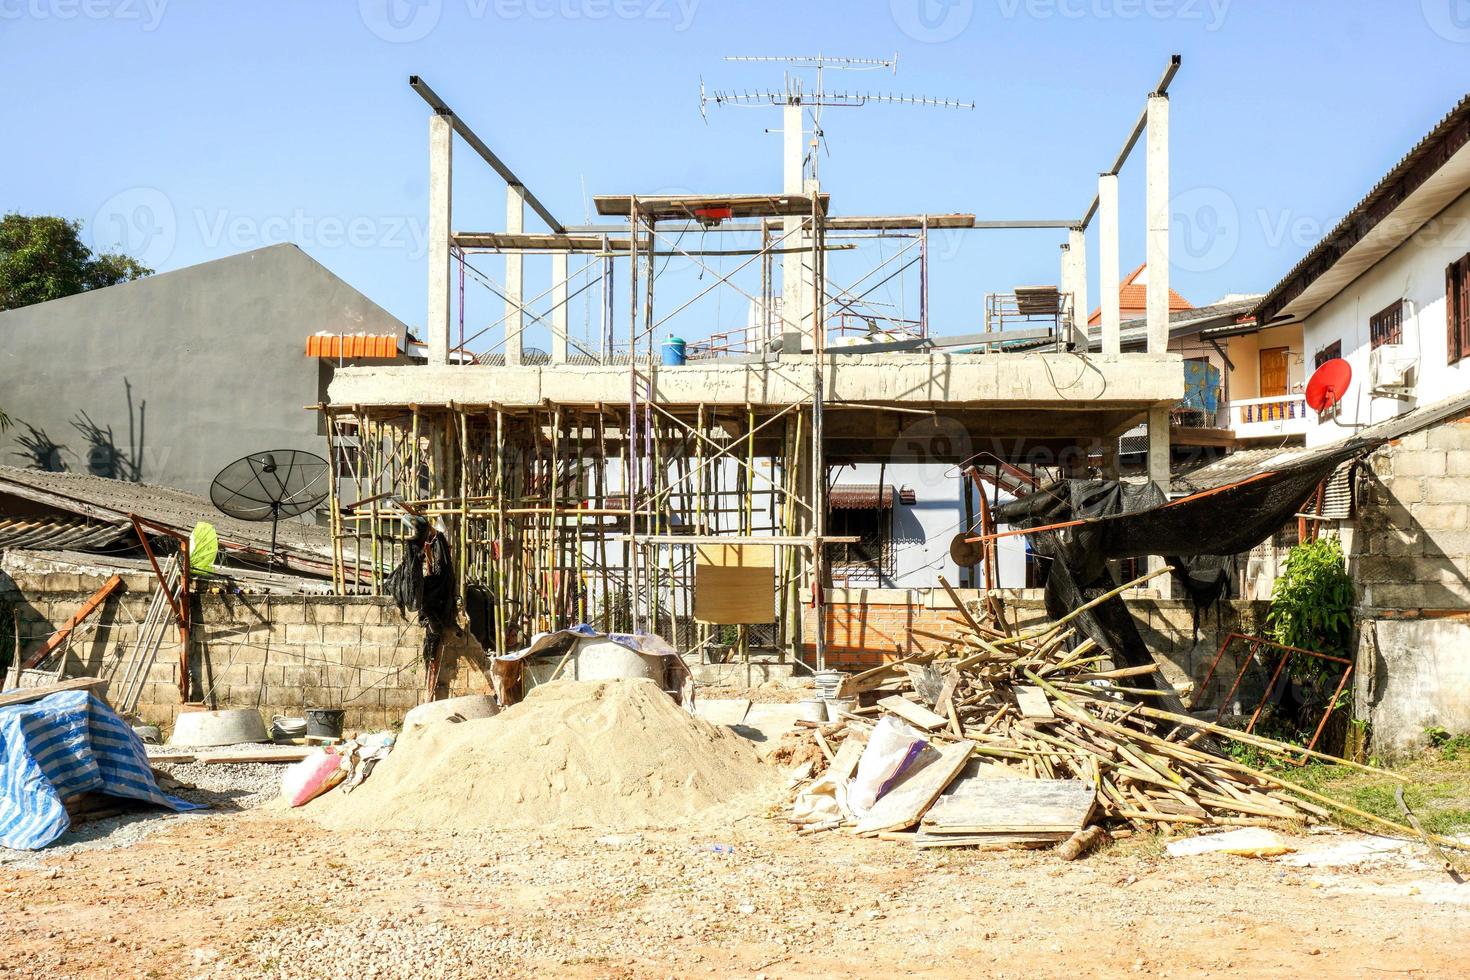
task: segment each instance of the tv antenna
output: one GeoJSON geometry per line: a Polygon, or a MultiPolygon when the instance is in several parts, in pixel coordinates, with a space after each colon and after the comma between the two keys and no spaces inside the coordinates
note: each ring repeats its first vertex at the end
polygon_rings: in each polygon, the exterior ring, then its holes
{"type": "Polygon", "coordinates": [[[887,104],[970,110],[976,108],[974,103],[954,99],[881,91],[855,90],[829,90],[825,84],[825,70],[858,71],[888,70],[897,75],[898,54],[890,58],[855,58],[826,55],[727,56],[724,61],[735,63],[776,63],[788,66],[782,89],[733,90],[727,89],[707,90],[702,77],[700,81],[700,109],[702,118],[708,121],[707,110],[710,105],[734,107],[780,107],[786,110],[783,129],[789,145],[795,135],[791,131],[801,125],[803,110],[810,111],[813,127],[810,153],[803,162],[801,174],[793,174],[788,160],[784,189],[788,192],[800,192],[809,168],[812,181],[817,177],[817,150],[826,139],[821,123],[821,113],[824,108],[857,108],[874,104],[887,104]],[[816,70],[816,85],[810,92],[803,84],[801,70],[816,70]]]}
{"type": "Polygon", "coordinates": [[[270,550],[267,567],[272,567],[275,561],[278,525],[280,518],[297,516],[316,508],[329,495],[330,466],[326,460],[312,453],[296,450],[274,450],[250,454],[224,467],[215,478],[210,487],[210,500],[223,514],[241,520],[255,522],[270,520],[272,524],[270,550]]]}

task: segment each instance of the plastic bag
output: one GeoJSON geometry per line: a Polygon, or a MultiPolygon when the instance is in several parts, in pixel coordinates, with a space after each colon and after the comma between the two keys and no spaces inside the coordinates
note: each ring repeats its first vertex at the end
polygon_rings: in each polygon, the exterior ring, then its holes
{"type": "Polygon", "coordinates": [[[915,729],[891,716],[885,716],[874,728],[858,765],[856,773],[848,785],[847,804],[853,813],[863,817],[890,787],[901,773],[919,756],[927,745],[926,739],[915,729]]]}
{"type": "Polygon", "coordinates": [[[289,767],[282,778],[282,793],[291,807],[299,807],[330,789],[347,776],[347,770],[343,765],[344,759],[329,747],[313,753],[303,760],[289,767]]]}

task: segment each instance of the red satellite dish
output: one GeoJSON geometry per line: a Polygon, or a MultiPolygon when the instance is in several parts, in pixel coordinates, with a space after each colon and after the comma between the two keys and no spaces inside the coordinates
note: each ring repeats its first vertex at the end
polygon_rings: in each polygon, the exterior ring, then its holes
{"type": "Polygon", "coordinates": [[[1350,364],[1342,358],[1336,358],[1326,362],[1316,370],[1308,382],[1305,391],[1305,400],[1309,407],[1320,414],[1340,403],[1345,395],[1352,380],[1352,370],[1350,364]]]}

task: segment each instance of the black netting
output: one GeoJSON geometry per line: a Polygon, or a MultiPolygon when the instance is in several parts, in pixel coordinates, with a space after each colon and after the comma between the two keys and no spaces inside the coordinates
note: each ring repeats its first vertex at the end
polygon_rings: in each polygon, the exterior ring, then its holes
{"type": "MultiPolygon", "coordinates": [[[[1058,481],[996,510],[996,522],[1031,529],[1080,519],[1088,522],[1075,527],[1039,532],[1030,537],[1032,549],[1051,561],[1046,586],[1047,613],[1056,619],[1119,586],[1107,562],[1118,559],[1163,556],[1186,573],[1190,595],[1210,605],[1227,579],[1229,557],[1253,548],[1288,522],[1319,483],[1346,459],[1372,447],[1357,442],[1333,452],[1323,453],[1231,485],[1168,503],[1154,484],[1124,484],[1119,481],[1058,481]]],[[[1124,601],[1114,596],[1075,619],[1080,630],[1121,665],[1143,666],[1155,663],[1124,601]]],[[[1170,688],[1155,674],[1139,679],[1166,693],[1160,700],[1167,710],[1184,710],[1170,688]]]]}

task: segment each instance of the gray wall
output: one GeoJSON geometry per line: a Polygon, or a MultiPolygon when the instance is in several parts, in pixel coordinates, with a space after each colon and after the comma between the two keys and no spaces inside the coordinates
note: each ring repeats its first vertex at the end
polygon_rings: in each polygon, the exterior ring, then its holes
{"type": "Polygon", "coordinates": [[[307,336],[318,331],[404,334],[404,325],[293,245],[283,244],[0,314],[0,405],[14,423],[0,438],[0,463],[24,467],[38,464],[22,443],[33,427],[59,448],[49,454],[48,467],[115,476],[205,493],[218,469],[249,452],[293,447],[326,455],[324,430],[316,413],[302,409],[325,398],[323,373],[331,369],[304,354],[307,336]],[[99,446],[75,426],[85,414],[101,430],[110,430],[111,447],[99,446]]]}

